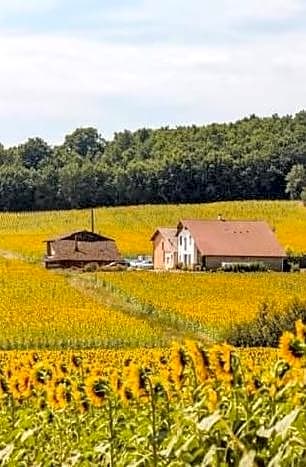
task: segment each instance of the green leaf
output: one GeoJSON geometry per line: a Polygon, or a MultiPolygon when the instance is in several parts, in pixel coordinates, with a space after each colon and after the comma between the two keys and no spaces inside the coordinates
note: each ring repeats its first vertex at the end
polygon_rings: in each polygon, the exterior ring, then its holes
{"type": "Polygon", "coordinates": [[[218,422],[221,418],[221,416],[219,412],[214,412],[213,414],[209,416],[202,419],[197,425],[197,426],[199,430],[208,431],[212,428],[212,426],[218,422]]]}
{"type": "Polygon", "coordinates": [[[5,448],[0,451],[0,457],[1,465],[4,465],[9,459],[14,449],[14,445],[13,443],[9,443],[5,448]]]}
{"type": "Polygon", "coordinates": [[[263,427],[260,427],[257,431],[257,436],[265,438],[269,438],[275,433],[284,437],[288,429],[292,424],[296,418],[300,411],[300,409],[294,409],[287,415],[273,426],[272,427],[267,429],[263,427]]]}
{"type": "Polygon", "coordinates": [[[28,438],[34,434],[37,430],[33,429],[27,429],[29,430],[25,430],[22,434],[20,439],[21,443],[25,442],[28,438]]]}
{"type": "Polygon", "coordinates": [[[253,467],[256,465],[254,461],[256,454],[257,453],[253,450],[249,451],[247,451],[242,457],[239,463],[239,467],[253,467]]]}

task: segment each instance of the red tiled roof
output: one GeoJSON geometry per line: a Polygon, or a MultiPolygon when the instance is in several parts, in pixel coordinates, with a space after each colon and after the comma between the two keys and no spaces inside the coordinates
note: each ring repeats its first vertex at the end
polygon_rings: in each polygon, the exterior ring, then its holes
{"type": "Polygon", "coordinates": [[[200,253],[207,256],[234,256],[257,257],[286,257],[286,253],[282,247],[278,242],[273,232],[265,221],[229,221],[219,220],[215,221],[197,220],[182,220],[178,225],[178,232],[183,228],[187,228],[190,232],[200,253]]]}

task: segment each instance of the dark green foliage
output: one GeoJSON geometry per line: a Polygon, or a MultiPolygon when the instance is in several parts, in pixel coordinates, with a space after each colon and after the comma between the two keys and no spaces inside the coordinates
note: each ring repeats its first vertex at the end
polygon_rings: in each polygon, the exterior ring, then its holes
{"type": "Polygon", "coordinates": [[[281,313],[276,311],[272,303],[269,304],[263,303],[255,319],[241,324],[233,325],[225,337],[229,343],[238,347],[277,347],[280,337],[284,331],[294,331],[295,327],[295,321],[301,318],[303,322],[306,322],[306,302],[301,302],[296,300],[281,313]]]}
{"type": "Polygon", "coordinates": [[[23,165],[28,168],[36,168],[40,165],[48,160],[52,154],[52,150],[50,146],[44,141],[40,138],[30,138],[26,143],[21,145],[17,148],[17,152],[23,165]]]}
{"type": "Polygon", "coordinates": [[[191,203],[227,200],[254,199],[279,199],[302,196],[303,183],[302,179],[306,164],[306,112],[301,112],[293,116],[260,118],[253,115],[234,123],[172,128],[167,127],[156,130],[143,128],[133,132],[126,130],[115,134],[113,140],[106,142],[95,128],[80,128],[66,136],[63,145],[52,148],[40,138],[33,138],[18,147],[6,149],[0,144],[0,197],[2,210],[35,210],[91,207],[101,205],[123,205],[153,203],[191,203]]]}
{"type": "Polygon", "coordinates": [[[232,263],[228,263],[224,265],[221,269],[226,272],[254,272],[267,271],[267,266],[262,262],[257,262],[253,261],[255,262],[232,263]]]}
{"type": "Polygon", "coordinates": [[[286,177],[287,184],[286,189],[286,193],[290,194],[291,199],[299,199],[306,185],[306,166],[301,164],[297,164],[292,167],[290,171],[286,177]]]}

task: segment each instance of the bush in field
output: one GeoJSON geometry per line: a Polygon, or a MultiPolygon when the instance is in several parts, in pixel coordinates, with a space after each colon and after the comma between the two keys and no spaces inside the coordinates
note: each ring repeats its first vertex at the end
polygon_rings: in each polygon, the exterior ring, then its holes
{"type": "Polygon", "coordinates": [[[277,347],[279,339],[284,331],[292,331],[296,320],[300,319],[304,322],[306,322],[306,303],[296,300],[289,306],[280,313],[276,313],[272,304],[263,303],[256,317],[249,322],[233,324],[229,329],[225,337],[230,344],[240,347],[277,347]]]}
{"type": "Polygon", "coordinates": [[[224,264],[221,268],[222,271],[229,272],[260,272],[267,271],[267,266],[262,262],[240,262],[235,263],[228,263],[224,264]]]}
{"type": "Polygon", "coordinates": [[[87,264],[83,267],[83,271],[86,272],[95,272],[99,270],[99,264],[95,262],[91,262],[87,264]]]}

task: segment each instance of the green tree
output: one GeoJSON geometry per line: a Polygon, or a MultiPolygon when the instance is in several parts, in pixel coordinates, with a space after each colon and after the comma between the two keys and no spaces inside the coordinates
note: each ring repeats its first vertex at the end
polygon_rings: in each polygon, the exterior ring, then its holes
{"type": "Polygon", "coordinates": [[[22,166],[12,165],[4,165],[0,167],[0,210],[5,211],[24,211],[33,209],[33,172],[30,170],[22,166]]]}
{"type": "Polygon", "coordinates": [[[286,176],[287,185],[286,186],[286,191],[290,196],[291,199],[299,199],[303,189],[306,185],[306,170],[303,164],[294,164],[290,171],[286,176]]]}
{"type": "Polygon", "coordinates": [[[106,142],[101,136],[95,128],[90,127],[86,128],[79,128],[69,135],[65,136],[64,148],[69,152],[75,152],[84,158],[88,158],[93,159],[100,155],[104,153],[105,147],[106,142]]]}
{"type": "Polygon", "coordinates": [[[52,154],[52,149],[43,139],[36,137],[38,138],[29,138],[26,143],[22,144],[23,145],[18,146],[17,151],[21,161],[25,167],[30,168],[36,168],[43,162],[50,158],[52,154]]]}

